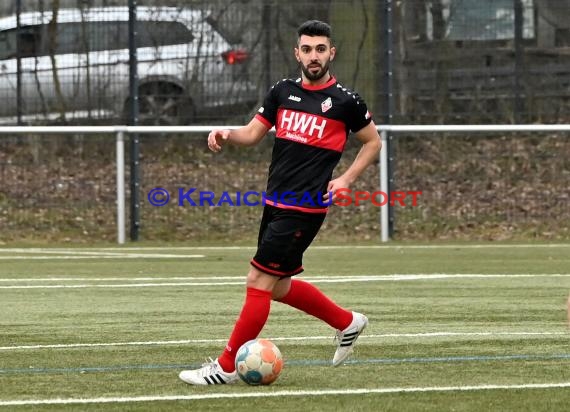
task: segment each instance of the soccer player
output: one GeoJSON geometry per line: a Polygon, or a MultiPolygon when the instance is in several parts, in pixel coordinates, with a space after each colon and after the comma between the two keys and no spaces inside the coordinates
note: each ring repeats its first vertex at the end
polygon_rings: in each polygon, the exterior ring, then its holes
{"type": "Polygon", "coordinates": [[[302,260],[303,254],[318,232],[326,216],[327,204],[335,200],[335,191],[349,186],[377,158],[381,145],[381,141],[366,105],[359,95],[343,86],[329,71],[329,65],[334,59],[336,50],[331,41],[331,28],[327,23],[313,20],[303,23],[298,29],[298,42],[294,51],[301,68],[301,78],[280,80],[271,88],[258,112],[248,125],[234,130],[212,130],[208,137],[208,148],[218,153],[226,143],[242,146],[256,145],[274,125],[276,134],[267,186],[268,200],[264,208],[258,239],[258,248],[247,275],[245,301],[225,349],[218,358],[195,370],[182,371],[178,376],[186,383],[200,385],[233,383],[239,380],[235,367],[235,355],[242,344],[257,337],[267,321],[272,300],[287,304],[325,322],[337,331],[337,348],[332,361],[333,366],[341,365],[352,352],[356,340],[369,322],[366,316],[339,306],[312,284],[292,277],[303,271],[302,260]],[[350,167],[339,177],[332,179],[333,170],[339,162],[350,130],[363,145],[350,167]],[[314,199],[322,198],[323,202],[306,202],[306,192],[314,199]],[[289,193],[285,203],[277,194],[289,193]]]}

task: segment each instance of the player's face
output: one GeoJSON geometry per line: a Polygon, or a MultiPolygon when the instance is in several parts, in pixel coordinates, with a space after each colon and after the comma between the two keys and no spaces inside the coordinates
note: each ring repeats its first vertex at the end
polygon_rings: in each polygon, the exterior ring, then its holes
{"type": "Polygon", "coordinates": [[[334,57],[336,50],[330,44],[330,39],[324,36],[313,36],[302,35],[299,40],[297,49],[295,47],[295,55],[301,66],[302,72],[308,81],[315,82],[321,79],[328,73],[330,62],[334,57]]]}

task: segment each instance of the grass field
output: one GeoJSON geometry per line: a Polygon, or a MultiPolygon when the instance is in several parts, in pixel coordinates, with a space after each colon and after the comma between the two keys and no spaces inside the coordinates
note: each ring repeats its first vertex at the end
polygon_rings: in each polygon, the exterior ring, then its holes
{"type": "Polygon", "coordinates": [[[565,305],[570,289],[570,244],[511,245],[505,244],[350,246],[315,246],[306,254],[304,279],[311,280],[341,304],[369,315],[370,325],[359,340],[352,361],[338,369],[329,366],[334,352],[333,330],[319,321],[276,302],[262,336],[273,340],[282,350],[286,363],[281,377],[270,387],[251,387],[244,384],[209,387],[190,387],[176,377],[181,369],[199,366],[207,356],[216,357],[224,345],[243,300],[244,276],[254,248],[165,247],[0,249],[0,409],[19,411],[143,411],[211,410],[356,411],[541,411],[568,410],[570,402],[570,348],[565,305]]]}

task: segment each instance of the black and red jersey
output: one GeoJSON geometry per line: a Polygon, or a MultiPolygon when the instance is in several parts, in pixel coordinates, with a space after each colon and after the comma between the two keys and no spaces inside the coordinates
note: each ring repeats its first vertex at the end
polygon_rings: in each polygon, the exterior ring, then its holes
{"type": "Polygon", "coordinates": [[[371,116],[365,103],[358,94],[346,88],[333,77],[326,83],[315,87],[304,83],[300,79],[285,79],[276,83],[267,94],[262,105],[255,117],[269,127],[275,126],[276,131],[267,187],[267,203],[278,207],[295,209],[308,212],[324,212],[327,208],[318,201],[326,191],[334,169],[339,162],[350,132],[357,132],[371,122],[371,116]]]}

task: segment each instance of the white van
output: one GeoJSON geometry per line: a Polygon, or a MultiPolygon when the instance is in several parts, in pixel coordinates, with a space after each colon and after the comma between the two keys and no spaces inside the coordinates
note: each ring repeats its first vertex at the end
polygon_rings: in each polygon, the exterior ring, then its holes
{"type": "MultiPolygon", "coordinates": [[[[56,15],[51,12],[29,12],[21,14],[19,33],[15,16],[0,18],[0,123],[16,123],[17,69],[18,42],[20,47],[22,112],[24,121],[30,123],[73,122],[105,119],[124,123],[128,112],[129,70],[128,27],[129,11],[127,6],[82,9],[60,9],[56,15]]],[[[198,119],[223,118],[229,114],[248,111],[254,106],[257,96],[255,85],[248,80],[247,63],[250,56],[244,49],[229,42],[202,11],[165,7],[137,7],[137,46],[139,89],[140,124],[190,124],[198,119]]]]}

